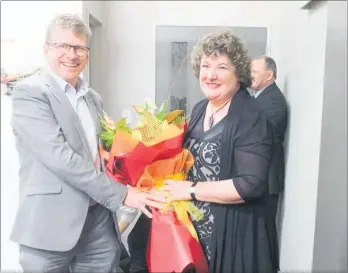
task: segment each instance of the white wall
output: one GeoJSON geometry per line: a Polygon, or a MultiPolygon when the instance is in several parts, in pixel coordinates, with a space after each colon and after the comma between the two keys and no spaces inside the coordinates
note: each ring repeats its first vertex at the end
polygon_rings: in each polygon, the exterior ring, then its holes
{"type": "Polygon", "coordinates": [[[2,43],[1,52],[1,66],[11,73],[34,66],[39,66],[44,63],[43,52],[43,47],[45,40],[45,32],[48,23],[55,15],[66,12],[82,14],[82,1],[1,1],[1,39],[12,39],[13,43],[2,43]]]}
{"type": "MultiPolygon", "coordinates": [[[[287,152],[285,194],[282,210],[280,214],[282,231],[280,235],[281,251],[280,263],[281,269],[288,272],[305,271],[325,268],[316,262],[319,258],[325,259],[323,246],[328,237],[321,241],[320,235],[330,236],[325,230],[317,228],[318,223],[322,223],[328,213],[322,198],[336,200],[334,195],[323,195],[318,186],[318,181],[327,181],[327,175],[319,172],[319,168],[324,164],[323,157],[335,156],[330,152],[330,146],[322,144],[322,137],[328,137],[327,133],[323,134],[324,127],[333,130],[334,126],[327,121],[335,119],[329,110],[323,126],[324,92],[327,99],[327,91],[325,86],[327,49],[327,19],[328,9],[326,0],[314,6],[309,10],[300,9],[311,1],[247,1],[195,2],[191,1],[157,2],[107,1],[106,6],[106,14],[107,18],[106,31],[107,42],[104,49],[107,57],[105,64],[105,98],[107,111],[115,118],[119,118],[123,109],[130,109],[132,105],[144,102],[146,97],[155,98],[155,25],[196,26],[268,26],[270,31],[269,54],[277,62],[279,73],[278,84],[285,94],[289,105],[289,124],[286,145],[287,152]]],[[[330,244],[335,248],[335,254],[339,253],[341,261],[347,260],[340,248],[345,248],[336,242],[342,235],[342,229],[329,229],[335,237],[335,243],[330,244]],[[340,234],[333,234],[339,230],[340,234]]],[[[338,190],[347,191],[342,186],[343,175],[338,186],[338,190]]],[[[341,122],[346,121],[345,111],[341,110],[341,122]]],[[[338,260],[331,257],[331,267],[339,268],[334,263],[338,260]]],[[[330,138],[324,143],[331,143],[335,138],[330,138]]],[[[338,92],[335,97],[345,96],[338,92]]],[[[339,158],[347,159],[341,153],[339,158]]],[[[338,220],[338,214],[331,219],[338,220]]],[[[342,92],[347,92],[343,87],[342,92]]]]}
{"type": "Polygon", "coordinates": [[[92,35],[90,45],[90,61],[91,65],[87,65],[83,72],[83,78],[88,82],[89,82],[92,88],[99,93],[104,97],[105,96],[104,87],[104,72],[106,60],[103,47],[107,42],[107,36],[105,36],[106,23],[105,10],[105,1],[82,1],[83,19],[88,25],[92,24],[92,35]]]}
{"type": "MultiPolygon", "coordinates": [[[[155,99],[155,25],[205,26],[270,26],[270,32],[278,15],[279,2],[275,1],[216,1],[212,2],[208,1],[178,1],[174,2],[164,1],[105,1],[108,21],[107,32],[107,45],[106,54],[108,58],[106,63],[105,82],[105,89],[108,93],[106,105],[107,109],[114,118],[119,118],[123,109],[128,108],[137,103],[143,103],[146,97],[155,99]]],[[[276,37],[271,44],[271,48],[278,48],[276,37]]],[[[276,58],[277,51],[273,50],[276,58]]]]}
{"type": "Polygon", "coordinates": [[[85,18],[88,20],[86,15],[89,13],[102,23],[105,19],[105,7],[104,2],[100,1],[82,1],[81,0],[83,9],[84,17],[85,18]]]}
{"type": "MultiPolygon", "coordinates": [[[[103,44],[104,38],[102,35],[105,18],[104,1],[2,1],[1,6],[1,58],[1,67],[5,67],[6,71],[13,72],[33,66],[39,66],[44,63],[43,48],[45,40],[45,31],[50,20],[55,16],[64,13],[75,13],[81,16],[88,25],[91,15],[102,24],[98,30],[93,34],[100,43],[96,45],[98,54],[96,69],[101,71],[103,67],[102,50],[99,45],[103,44]]],[[[84,78],[88,79],[89,68],[88,65],[83,74],[84,78]]],[[[96,78],[101,78],[103,73],[96,72],[96,78]]]]}
{"type": "Polygon", "coordinates": [[[309,10],[301,10],[297,2],[285,2],[282,6],[281,20],[279,25],[281,57],[277,65],[282,72],[285,83],[284,90],[290,109],[287,143],[285,194],[283,206],[281,237],[281,268],[286,271],[292,271],[345,272],[347,267],[342,264],[347,261],[346,253],[347,205],[347,102],[347,87],[346,83],[347,59],[346,55],[347,35],[347,10],[346,3],[342,2],[331,14],[331,22],[329,14],[330,8],[338,3],[334,1],[313,2],[308,6],[309,10]]]}
{"type": "Polygon", "coordinates": [[[311,270],[314,238],[319,162],[321,134],[321,126],[323,91],[323,83],[325,59],[326,23],[324,14],[326,9],[320,9],[309,15],[308,11],[299,9],[290,2],[285,2],[282,12],[281,37],[281,59],[277,66],[284,73],[285,83],[284,90],[289,107],[288,143],[287,144],[285,194],[283,207],[284,211],[283,217],[281,239],[281,268],[292,271],[311,270]]]}
{"type": "MultiPolygon", "coordinates": [[[[82,11],[81,1],[31,1],[27,2],[21,1],[1,1],[1,65],[7,72],[12,73],[25,70],[33,66],[40,66],[44,63],[43,52],[47,23],[57,14],[66,12],[73,13],[77,13],[81,15],[82,11]]],[[[1,160],[1,261],[1,272],[21,272],[21,267],[19,263],[19,256],[18,245],[11,241],[9,238],[18,205],[18,189],[19,185],[18,176],[18,159],[15,152],[9,161],[8,153],[13,153],[15,149],[15,145],[10,123],[12,110],[10,98],[1,97],[1,145],[2,149],[1,160]]]]}
{"type": "Polygon", "coordinates": [[[326,55],[324,83],[323,108],[320,155],[316,224],[313,259],[313,272],[347,272],[347,2],[339,1],[331,1],[327,3],[327,26],[326,55]]]}

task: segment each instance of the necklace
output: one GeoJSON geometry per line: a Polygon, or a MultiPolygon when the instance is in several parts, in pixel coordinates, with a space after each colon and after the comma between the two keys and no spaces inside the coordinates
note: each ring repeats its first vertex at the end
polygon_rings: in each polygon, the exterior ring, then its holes
{"type": "Polygon", "coordinates": [[[221,107],[214,111],[213,110],[211,115],[212,116],[210,116],[208,121],[209,127],[209,129],[213,126],[214,122],[214,115],[222,109],[230,102],[232,98],[231,98],[226,102],[221,106],[221,107]]]}

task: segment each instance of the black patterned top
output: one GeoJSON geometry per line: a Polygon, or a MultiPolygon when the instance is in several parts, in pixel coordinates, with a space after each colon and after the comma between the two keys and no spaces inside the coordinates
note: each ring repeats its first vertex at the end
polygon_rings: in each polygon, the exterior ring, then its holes
{"type": "MultiPolygon", "coordinates": [[[[220,164],[220,158],[219,153],[221,144],[220,140],[223,130],[223,122],[221,121],[208,130],[204,132],[203,128],[204,114],[202,118],[186,140],[184,145],[193,155],[195,159],[194,164],[189,173],[188,178],[189,181],[215,181],[219,180],[220,164]]],[[[194,203],[204,214],[204,218],[197,222],[193,221],[193,225],[194,225],[201,243],[206,255],[209,261],[211,254],[211,243],[214,221],[214,216],[211,211],[210,207],[210,203],[205,202],[195,201],[194,203]]]]}
{"type": "Polygon", "coordinates": [[[209,272],[220,273],[232,272],[245,273],[276,273],[279,268],[279,263],[276,227],[273,210],[274,205],[273,197],[268,195],[268,183],[269,167],[273,154],[273,138],[272,127],[267,118],[259,108],[258,102],[242,87],[234,96],[229,107],[228,113],[223,120],[204,133],[203,128],[203,121],[209,100],[203,100],[194,106],[185,138],[184,144],[194,156],[195,163],[189,174],[188,180],[195,181],[214,181],[227,180],[233,183],[235,189],[244,203],[238,204],[205,203],[195,202],[204,212],[205,218],[198,222],[193,222],[208,259],[209,267],[209,272]]]}

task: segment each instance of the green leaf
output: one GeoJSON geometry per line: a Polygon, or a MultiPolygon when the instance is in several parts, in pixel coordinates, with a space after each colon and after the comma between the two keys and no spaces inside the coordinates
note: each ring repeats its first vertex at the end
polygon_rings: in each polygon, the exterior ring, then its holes
{"type": "Polygon", "coordinates": [[[163,121],[166,115],[165,113],[159,112],[160,113],[156,113],[155,116],[157,119],[163,121]]]}
{"type": "Polygon", "coordinates": [[[109,127],[105,119],[106,118],[101,118],[100,120],[100,124],[103,129],[108,132],[115,132],[115,128],[113,129],[109,127]]]}
{"type": "Polygon", "coordinates": [[[157,106],[154,101],[147,99],[144,106],[145,110],[148,110],[150,112],[156,112],[157,108],[157,106]]]}
{"type": "Polygon", "coordinates": [[[132,131],[130,127],[126,126],[123,127],[118,129],[121,130],[130,134],[131,134],[132,131]]]}
{"type": "Polygon", "coordinates": [[[126,118],[124,117],[120,119],[116,125],[116,128],[118,128],[122,127],[126,125],[126,118]]]}
{"type": "Polygon", "coordinates": [[[167,112],[167,101],[164,101],[161,105],[159,109],[160,112],[167,112]]]}
{"type": "Polygon", "coordinates": [[[188,117],[186,117],[183,115],[179,116],[178,116],[170,123],[176,124],[174,125],[179,125],[188,120],[188,117]]]}
{"type": "Polygon", "coordinates": [[[106,131],[102,131],[99,135],[99,138],[105,141],[111,140],[111,142],[114,138],[115,136],[115,133],[106,131]]]}
{"type": "Polygon", "coordinates": [[[104,130],[104,131],[112,133],[116,132],[114,131],[116,130],[109,127],[109,126],[105,124],[101,124],[101,125],[104,130]]]}
{"type": "Polygon", "coordinates": [[[105,143],[106,148],[110,148],[112,145],[113,141],[111,140],[107,140],[105,143]]]}
{"type": "Polygon", "coordinates": [[[162,121],[163,121],[166,116],[167,112],[167,103],[166,101],[162,103],[160,107],[159,112],[158,112],[155,114],[156,118],[162,121]]]}

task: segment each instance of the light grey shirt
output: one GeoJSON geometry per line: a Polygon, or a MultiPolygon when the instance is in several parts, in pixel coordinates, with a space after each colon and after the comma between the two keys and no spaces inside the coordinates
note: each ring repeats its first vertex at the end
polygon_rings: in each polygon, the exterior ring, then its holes
{"type": "MultiPolygon", "coordinates": [[[[89,145],[90,152],[93,158],[93,161],[96,162],[96,166],[99,166],[100,162],[100,158],[98,146],[98,142],[97,131],[95,126],[94,121],[90,112],[87,104],[84,97],[87,93],[89,89],[88,84],[81,78],[79,78],[76,89],[57,75],[52,71],[50,71],[53,77],[58,83],[60,87],[64,90],[73,108],[78,116],[80,121],[89,145]]],[[[90,206],[97,203],[91,199],[90,206]]]]}

